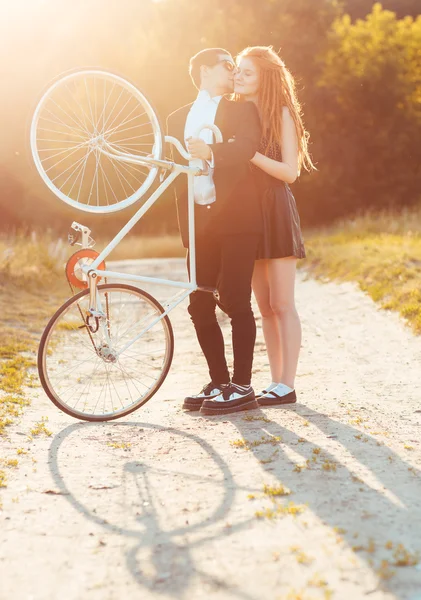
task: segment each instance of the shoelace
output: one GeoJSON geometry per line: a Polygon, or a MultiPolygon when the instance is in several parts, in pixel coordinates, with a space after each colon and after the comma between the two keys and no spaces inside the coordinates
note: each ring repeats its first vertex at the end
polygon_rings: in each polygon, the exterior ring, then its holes
{"type": "Polygon", "coordinates": [[[247,387],[240,386],[233,384],[231,384],[226,387],[222,392],[224,400],[229,400],[230,395],[231,395],[236,392],[240,394],[244,391],[244,395],[246,395],[246,392],[251,388],[247,387]]]}
{"type": "Polygon", "coordinates": [[[213,384],[213,382],[210,382],[203,387],[200,393],[206,395],[207,395],[216,387],[218,387],[213,384]]]}
{"type": "Polygon", "coordinates": [[[205,385],[201,391],[203,394],[207,395],[215,389],[223,390],[231,385],[229,384],[222,384],[218,385],[213,383],[213,382],[208,383],[210,384],[205,385]]]}

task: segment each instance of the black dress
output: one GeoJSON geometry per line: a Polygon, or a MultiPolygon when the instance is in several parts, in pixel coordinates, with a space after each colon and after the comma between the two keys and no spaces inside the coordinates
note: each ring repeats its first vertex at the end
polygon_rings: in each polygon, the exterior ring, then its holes
{"type": "MultiPolygon", "coordinates": [[[[295,199],[288,184],[269,175],[258,168],[256,175],[259,179],[263,222],[263,235],[257,253],[257,259],[266,259],[290,257],[305,258],[306,254],[301,230],[300,221],[295,199]]],[[[277,144],[266,153],[266,140],[263,138],[258,151],[277,161],[282,161],[281,147],[277,144]]]]}

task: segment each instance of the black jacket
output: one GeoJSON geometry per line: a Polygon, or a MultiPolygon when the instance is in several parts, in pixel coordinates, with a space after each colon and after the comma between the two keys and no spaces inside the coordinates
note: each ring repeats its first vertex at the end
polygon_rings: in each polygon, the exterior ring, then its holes
{"type": "MultiPolygon", "coordinates": [[[[196,236],[206,236],[214,234],[262,233],[262,219],[257,187],[249,161],[257,151],[261,137],[261,126],[256,106],[250,102],[234,102],[223,97],[219,104],[214,123],[221,131],[224,142],[211,145],[214,154],[215,168],[213,176],[216,192],[216,202],[209,207],[195,204],[196,236]],[[235,141],[228,142],[229,138],[235,141]]],[[[187,176],[180,173],[175,182],[175,191],[179,226],[184,246],[188,248],[188,221],[187,176]]],[[[191,103],[170,114],[167,120],[167,134],[176,138],[184,145],[184,128],[191,103]]],[[[188,164],[172,146],[171,159],[182,164],[188,164]]]]}

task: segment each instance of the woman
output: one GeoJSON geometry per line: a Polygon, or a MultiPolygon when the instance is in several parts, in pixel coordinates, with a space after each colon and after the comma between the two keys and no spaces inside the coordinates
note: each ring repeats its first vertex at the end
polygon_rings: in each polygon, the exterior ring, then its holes
{"type": "Polygon", "coordinates": [[[271,47],[248,47],[238,55],[234,90],[238,99],[252,101],[257,105],[261,119],[263,135],[259,150],[251,161],[262,184],[262,206],[264,231],[253,274],[252,286],[262,318],[263,331],[267,349],[272,381],[258,397],[259,405],[287,404],[296,401],[295,380],[301,342],[301,323],[295,306],[294,291],[297,260],[306,257],[295,200],[288,184],[295,182],[303,165],[309,171],[315,168],[308,152],[308,134],[304,128],[301,116],[301,108],[296,96],[294,79],[283,62],[271,47]]]}

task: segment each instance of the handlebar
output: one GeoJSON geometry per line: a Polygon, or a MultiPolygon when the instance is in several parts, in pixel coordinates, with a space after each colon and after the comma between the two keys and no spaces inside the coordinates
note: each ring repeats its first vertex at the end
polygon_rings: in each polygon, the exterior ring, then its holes
{"type": "MultiPolygon", "coordinates": [[[[110,157],[134,164],[138,164],[158,167],[169,171],[173,169],[174,163],[170,161],[148,157],[142,157],[117,150],[110,144],[106,140],[102,140],[103,148],[99,148],[102,153],[110,157]]],[[[172,144],[184,159],[189,161],[192,160],[190,155],[185,149],[179,140],[171,136],[165,136],[165,142],[172,144]]],[[[204,125],[196,131],[196,137],[199,137],[200,133],[205,129],[211,130],[214,134],[216,143],[221,143],[223,139],[222,133],[218,127],[212,124],[204,125]]],[[[203,162],[205,167],[200,174],[207,171],[207,167],[204,160],[203,162]]]]}

